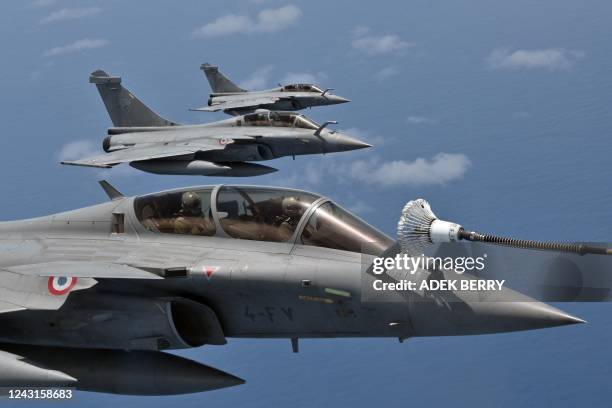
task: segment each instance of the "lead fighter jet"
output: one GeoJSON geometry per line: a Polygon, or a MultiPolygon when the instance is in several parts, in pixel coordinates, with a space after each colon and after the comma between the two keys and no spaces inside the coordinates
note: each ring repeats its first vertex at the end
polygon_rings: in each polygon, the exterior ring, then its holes
{"type": "Polygon", "coordinates": [[[331,88],[322,89],[316,85],[308,84],[289,84],[271,89],[259,91],[250,91],[243,89],[235,84],[219,71],[218,67],[205,63],[200,66],[207,78],[212,90],[208,102],[208,106],[190,109],[196,111],[204,111],[213,112],[221,110],[232,115],[237,115],[252,112],[257,109],[282,110],[289,111],[300,110],[308,107],[338,104],[349,102],[349,100],[340,96],[331,93],[331,88]]]}
{"type": "MultiPolygon", "coordinates": [[[[437,298],[425,292],[390,293],[386,302],[362,302],[365,287],[378,277],[362,269],[375,259],[420,242],[440,242],[459,239],[483,240],[496,238],[466,231],[460,226],[435,219],[423,200],[411,201],[402,214],[397,242],[325,197],[301,190],[267,187],[219,185],[179,189],[128,198],[106,182],[101,182],[111,201],[98,205],[34,219],[0,223],[0,387],[69,386],[88,391],[140,395],[161,395],[200,392],[244,383],[239,377],[162,351],[225,344],[227,337],[291,339],[293,350],[298,351],[298,338],[385,337],[404,339],[417,336],[442,336],[506,332],[581,323],[580,319],[506,288],[482,301],[481,295],[450,291],[437,298]],[[416,227],[409,214],[415,211],[423,224],[416,227]]],[[[428,280],[454,271],[419,270],[417,276],[428,280]]],[[[555,249],[599,253],[593,247],[555,245],[555,249]]],[[[532,241],[519,241],[521,246],[545,247],[532,241]]],[[[474,279],[466,273],[455,278],[474,279]]]]}
{"type": "Polygon", "coordinates": [[[121,85],[121,78],[110,76],[101,69],[91,73],[90,82],[96,84],[114,126],[108,129],[108,135],[103,141],[102,146],[105,154],[72,161],[63,161],[61,164],[108,168],[123,163],[128,163],[133,167],[150,173],[215,176],[253,176],[274,172],[275,168],[254,163],[286,156],[333,153],[371,147],[371,145],[326,127],[334,121],[318,124],[303,115],[291,112],[276,112],[264,110],[211,123],[195,125],[182,125],[159,116],[121,85]]]}

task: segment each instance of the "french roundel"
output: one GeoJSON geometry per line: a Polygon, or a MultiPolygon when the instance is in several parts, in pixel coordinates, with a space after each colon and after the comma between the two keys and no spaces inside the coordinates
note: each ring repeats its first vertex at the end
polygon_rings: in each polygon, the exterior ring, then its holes
{"type": "Polygon", "coordinates": [[[67,293],[76,285],[77,281],[76,277],[53,276],[48,278],[48,288],[50,293],[54,295],[63,295],[67,293]]]}

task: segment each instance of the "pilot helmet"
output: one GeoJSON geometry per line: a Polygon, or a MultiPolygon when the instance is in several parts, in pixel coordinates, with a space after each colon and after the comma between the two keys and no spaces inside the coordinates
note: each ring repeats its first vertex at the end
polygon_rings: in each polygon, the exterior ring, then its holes
{"type": "Polygon", "coordinates": [[[282,210],[284,215],[291,217],[298,217],[302,215],[302,208],[301,204],[297,198],[291,196],[283,198],[282,203],[282,210]]]}
{"type": "Polygon", "coordinates": [[[201,213],[201,201],[200,197],[197,193],[189,191],[191,192],[184,192],[181,199],[182,203],[182,211],[189,214],[198,215],[201,213]]]}

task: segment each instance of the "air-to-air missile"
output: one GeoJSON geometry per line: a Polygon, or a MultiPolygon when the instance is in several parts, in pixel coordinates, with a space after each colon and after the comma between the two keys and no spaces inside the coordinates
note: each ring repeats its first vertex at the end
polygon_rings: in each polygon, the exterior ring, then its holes
{"type": "Polygon", "coordinates": [[[256,163],[281,157],[342,152],[371,147],[371,145],[327,127],[335,121],[318,124],[305,116],[294,112],[281,112],[262,110],[220,121],[196,125],[182,125],[159,116],[121,85],[121,78],[108,76],[104,71],[98,70],[90,75],[90,82],[96,84],[114,126],[108,129],[108,135],[103,141],[102,146],[105,153],[93,157],[75,160],[64,160],[62,164],[108,168],[123,163],[128,163],[133,167],[149,173],[164,174],[243,177],[260,175],[276,171],[275,168],[256,163]]]}
{"type": "MultiPolygon", "coordinates": [[[[299,338],[366,337],[404,338],[492,333],[543,328],[581,323],[583,320],[505,287],[492,293],[449,290],[437,293],[415,290],[388,292],[382,301],[368,300],[368,291],[376,280],[400,281],[391,269],[384,276],[371,271],[376,259],[402,253],[414,256],[432,244],[465,240],[574,254],[607,254],[611,250],[590,245],[556,244],[506,239],[469,231],[456,224],[438,220],[424,200],[413,201],[403,209],[396,241],[327,198],[307,191],[283,188],[223,185],[177,189],[128,198],[106,182],[101,182],[110,200],[98,205],[28,220],[0,223],[0,277],[2,281],[0,311],[0,386],[68,386],[83,390],[132,394],[175,394],[209,390],[243,383],[239,378],[186,359],[166,354],[164,350],[223,345],[228,337],[289,339],[296,353],[299,338]]],[[[476,279],[470,273],[456,274],[454,270],[419,268],[411,277],[419,282],[450,278],[462,280],[476,279]]]]}

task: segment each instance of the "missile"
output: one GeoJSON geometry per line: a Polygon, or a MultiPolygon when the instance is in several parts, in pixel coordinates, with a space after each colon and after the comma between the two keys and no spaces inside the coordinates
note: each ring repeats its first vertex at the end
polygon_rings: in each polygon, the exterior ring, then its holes
{"type": "Polygon", "coordinates": [[[271,167],[253,163],[243,162],[228,162],[218,163],[201,160],[147,160],[143,161],[130,162],[130,166],[143,171],[156,174],[185,175],[217,176],[236,177],[246,177],[262,175],[278,171],[271,167]]]}
{"type": "Polygon", "coordinates": [[[155,351],[133,351],[102,349],[86,349],[7,344],[1,344],[0,348],[5,351],[0,357],[0,386],[12,387],[19,386],[72,386],[79,390],[97,392],[131,395],[173,395],[208,391],[243,384],[244,380],[225,372],[176,355],[155,351]],[[21,363],[24,367],[14,362],[21,363]]]}

